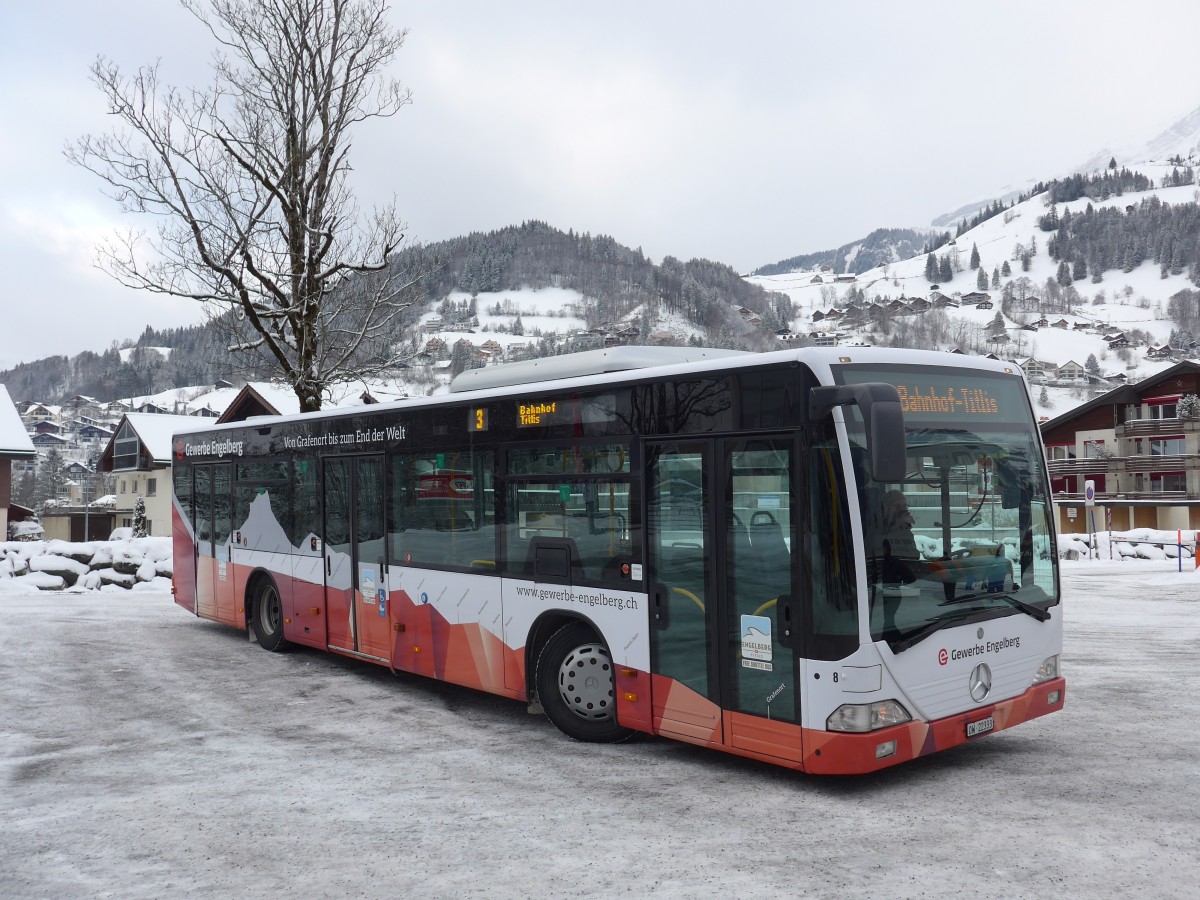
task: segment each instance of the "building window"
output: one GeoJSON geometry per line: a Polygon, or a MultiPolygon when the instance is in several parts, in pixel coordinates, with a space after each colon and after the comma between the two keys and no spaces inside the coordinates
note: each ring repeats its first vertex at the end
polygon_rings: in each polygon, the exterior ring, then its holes
{"type": "Polygon", "coordinates": [[[120,488],[119,493],[124,494],[126,493],[126,481],[122,480],[120,482],[120,488]]]}
{"type": "Polygon", "coordinates": [[[1149,406],[1149,418],[1157,420],[1175,418],[1177,417],[1177,405],[1175,401],[1171,401],[1152,405],[1149,406]]]}
{"type": "Polygon", "coordinates": [[[1150,454],[1155,456],[1168,455],[1181,455],[1185,453],[1184,444],[1184,438],[1181,436],[1149,440],[1150,454]]]}
{"type": "Polygon", "coordinates": [[[146,495],[150,497],[156,496],[156,478],[148,478],[147,480],[146,495]]]}
{"type": "Polygon", "coordinates": [[[114,441],[113,468],[117,470],[137,468],[140,443],[136,434],[127,420],[122,426],[114,441]]]}
{"type": "Polygon", "coordinates": [[[1186,491],[1186,475],[1182,473],[1151,474],[1151,490],[1159,492],[1164,491],[1186,491]]]}

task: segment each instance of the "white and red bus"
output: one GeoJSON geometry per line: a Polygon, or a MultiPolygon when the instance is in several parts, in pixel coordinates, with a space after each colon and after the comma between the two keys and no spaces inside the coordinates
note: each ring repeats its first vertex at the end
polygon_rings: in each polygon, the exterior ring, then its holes
{"type": "Polygon", "coordinates": [[[643,731],[815,773],[864,773],[967,742],[1063,708],[1065,683],[1059,672],[1062,614],[1046,466],[1023,376],[1005,363],[935,352],[812,348],[762,354],[710,350],[621,348],[470,371],[457,378],[449,395],[304,415],[262,418],[174,437],[175,601],[196,615],[247,630],[268,651],[304,645],[499,694],[540,708],[567,736],[611,743],[643,731]]]}

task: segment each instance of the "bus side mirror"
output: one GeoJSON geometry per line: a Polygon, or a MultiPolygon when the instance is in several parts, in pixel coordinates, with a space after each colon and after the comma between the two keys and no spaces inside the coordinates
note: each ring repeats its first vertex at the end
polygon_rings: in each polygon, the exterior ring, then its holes
{"type": "Polygon", "coordinates": [[[898,391],[894,385],[883,383],[864,383],[849,385],[812,387],[809,404],[809,422],[821,422],[835,407],[852,404],[859,406],[863,418],[872,477],[877,481],[894,483],[903,481],[906,473],[906,450],[903,417],[898,391]]]}

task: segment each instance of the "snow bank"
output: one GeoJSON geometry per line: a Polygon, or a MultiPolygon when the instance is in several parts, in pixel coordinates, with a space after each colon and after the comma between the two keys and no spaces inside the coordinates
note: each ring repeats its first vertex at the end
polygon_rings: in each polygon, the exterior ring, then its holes
{"type": "Polygon", "coordinates": [[[1197,532],[1188,530],[1181,532],[1142,528],[1121,532],[1098,531],[1090,541],[1086,534],[1058,535],[1058,556],[1063,559],[1082,559],[1093,558],[1119,560],[1133,559],[1152,560],[1177,560],[1181,555],[1188,566],[1195,555],[1197,532]]]}
{"type": "Polygon", "coordinates": [[[24,542],[0,542],[0,592],[83,590],[161,589],[170,587],[172,543],[166,536],[93,542],[42,541],[24,542]]]}

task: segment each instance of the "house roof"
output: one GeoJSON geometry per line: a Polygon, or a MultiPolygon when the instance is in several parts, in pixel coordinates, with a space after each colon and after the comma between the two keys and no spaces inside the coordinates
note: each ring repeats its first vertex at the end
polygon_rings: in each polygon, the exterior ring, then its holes
{"type": "Polygon", "coordinates": [[[25,425],[12,402],[5,386],[0,384],[0,458],[32,459],[36,457],[36,450],[26,430],[25,425]]]}
{"type": "Polygon", "coordinates": [[[243,421],[253,416],[270,415],[281,415],[281,410],[267,399],[254,385],[247,383],[240,390],[221,415],[217,417],[215,424],[223,424],[231,422],[243,421]]]}
{"type": "Polygon", "coordinates": [[[209,423],[191,416],[144,413],[125,413],[115,429],[115,435],[106,445],[97,468],[101,471],[112,471],[116,435],[120,434],[124,423],[128,422],[154,464],[165,466],[171,463],[171,441],[174,434],[209,428],[209,423]]]}

